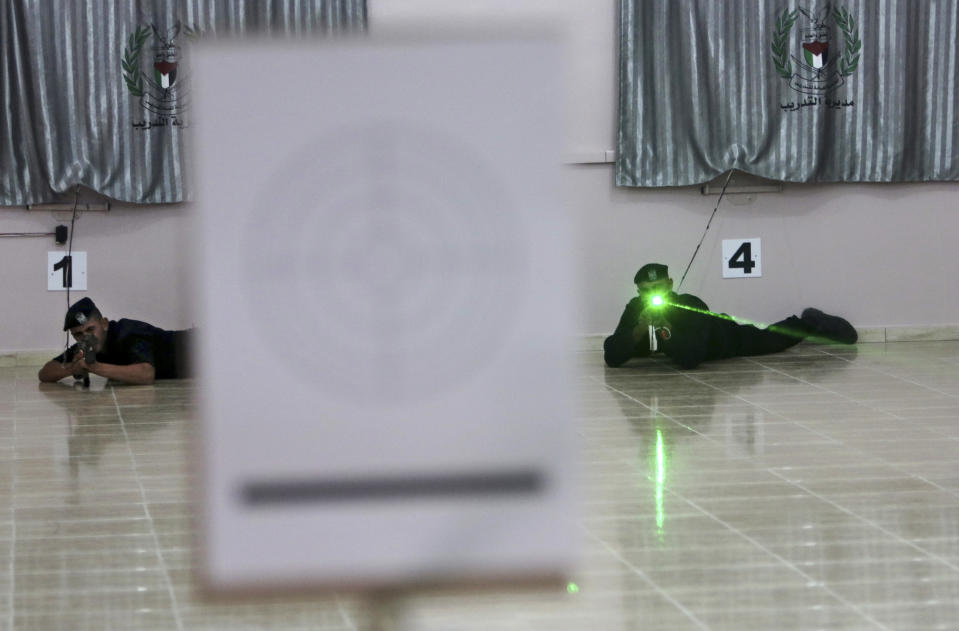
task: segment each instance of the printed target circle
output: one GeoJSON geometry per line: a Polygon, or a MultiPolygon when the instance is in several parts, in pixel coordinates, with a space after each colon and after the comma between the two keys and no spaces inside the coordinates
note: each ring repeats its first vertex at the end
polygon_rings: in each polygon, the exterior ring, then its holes
{"type": "Polygon", "coordinates": [[[245,259],[245,273],[257,291],[250,294],[250,312],[256,315],[255,329],[293,374],[354,405],[391,405],[423,399],[469,379],[500,350],[520,309],[527,273],[525,229],[502,184],[473,149],[464,142],[436,131],[390,121],[323,134],[292,154],[270,178],[246,228],[245,251],[259,254],[245,259]]]}

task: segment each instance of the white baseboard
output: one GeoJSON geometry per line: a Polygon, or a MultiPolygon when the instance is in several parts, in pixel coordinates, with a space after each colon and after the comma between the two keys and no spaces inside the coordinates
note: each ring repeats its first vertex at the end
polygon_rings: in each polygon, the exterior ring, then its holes
{"type": "Polygon", "coordinates": [[[942,341],[959,340],[959,325],[953,325],[949,326],[925,327],[889,327],[885,328],[885,342],[911,341],[942,341]]]}
{"type": "Polygon", "coordinates": [[[29,367],[40,367],[48,361],[63,352],[63,348],[55,350],[12,351],[0,351],[0,368],[24,366],[29,367]]]}

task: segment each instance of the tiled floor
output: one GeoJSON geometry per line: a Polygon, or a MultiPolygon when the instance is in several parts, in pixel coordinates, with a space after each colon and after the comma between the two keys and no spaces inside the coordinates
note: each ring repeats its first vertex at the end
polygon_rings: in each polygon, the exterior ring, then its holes
{"type": "MultiPolygon", "coordinates": [[[[600,353],[581,352],[582,431],[587,473],[583,563],[567,589],[427,593],[398,600],[395,628],[440,630],[825,629],[959,629],[959,342],[918,342],[838,348],[803,345],[778,355],[713,363],[682,373],[659,361],[638,362],[616,370],[605,369],[600,353]]],[[[192,585],[191,513],[185,450],[194,421],[190,382],[168,382],[152,387],[112,387],[99,380],[89,392],[35,382],[35,368],[0,368],[0,629],[372,629],[375,611],[358,595],[272,598],[268,600],[212,602],[199,597],[192,585]]]]}

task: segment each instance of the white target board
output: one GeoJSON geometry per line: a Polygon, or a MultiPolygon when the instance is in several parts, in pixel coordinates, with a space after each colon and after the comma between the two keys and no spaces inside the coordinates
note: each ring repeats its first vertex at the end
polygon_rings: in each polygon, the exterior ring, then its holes
{"type": "Polygon", "coordinates": [[[548,37],[499,35],[494,38],[368,38],[335,42],[204,44],[193,51],[194,124],[201,331],[198,387],[202,397],[203,575],[213,590],[247,589],[291,584],[329,588],[564,575],[575,555],[569,345],[573,333],[569,219],[561,195],[560,45],[548,37]]]}

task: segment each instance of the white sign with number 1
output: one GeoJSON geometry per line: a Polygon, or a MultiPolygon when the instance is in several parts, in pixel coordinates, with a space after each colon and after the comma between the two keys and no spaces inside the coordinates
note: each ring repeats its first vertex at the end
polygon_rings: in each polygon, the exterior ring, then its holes
{"type": "Polygon", "coordinates": [[[746,239],[723,239],[722,244],[722,253],[723,257],[722,268],[723,278],[753,278],[762,276],[761,257],[761,243],[759,238],[750,238],[746,239]]]}
{"type": "Polygon", "coordinates": [[[47,277],[48,281],[48,291],[66,291],[67,289],[83,291],[87,290],[87,252],[73,252],[69,255],[64,251],[48,251],[47,277]]]}

